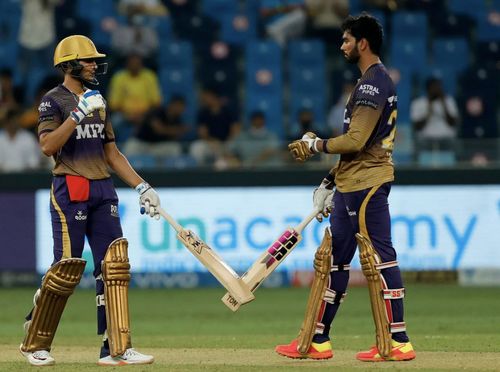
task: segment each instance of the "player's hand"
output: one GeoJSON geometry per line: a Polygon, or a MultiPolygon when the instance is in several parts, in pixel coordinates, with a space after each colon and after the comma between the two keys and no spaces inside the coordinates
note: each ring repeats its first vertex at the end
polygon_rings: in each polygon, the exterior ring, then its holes
{"type": "Polygon", "coordinates": [[[321,138],[317,137],[313,132],[308,132],[299,140],[294,141],[288,145],[288,148],[294,158],[299,161],[305,161],[318,152],[316,145],[321,138]]]}
{"type": "Polygon", "coordinates": [[[103,109],[105,108],[105,103],[104,99],[98,90],[86,90],[84,94],[80,96],[78,104],[76,108],[71,112],[71,116],[76,123],[78,124],[88,115],[96,110],[103,109]]]}
{"type": "Polygon", "coordinates": [[[320,222],[323,222],[323,217],[327,218],[331,212],[332,208],[332,202],[334,191],[330,189],[318,187],[314,190],[313,197],[313,207],[320,212],[316,215],[316,219],[320,222]]]}
{"type": "Polygon", "coordinates": [[[160,216],[158,211],[158,207],[160,207],[160,200],[159,196],[155,190],[146,182],[143,182],[135,188],[139,193],[140,214],[146,214],[151,217],[159,220],[160,216]]]}

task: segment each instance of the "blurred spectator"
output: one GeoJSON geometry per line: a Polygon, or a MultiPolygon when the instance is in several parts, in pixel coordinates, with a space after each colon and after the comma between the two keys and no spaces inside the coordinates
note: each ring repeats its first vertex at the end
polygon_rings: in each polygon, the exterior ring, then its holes
{"type": "Polygon", "coordinates": [[[39,167],[40,163],[40,151],[35,136],[31,133],[19,127],[18,121],[21,113],[15,109],[10,109],[2,120],[2,129],[0,132],[0,172],[19,172],[39,167]]]}
{"type": "Polygon", "coordinates": [[[244,130],[228,143],[227,147],[229,154],[233,161],[233,165],[242,165],[247,167],[264,166],[279,166],[283,164],[284,155],[288,155],[281,150],[280,142],[277,136],[266,127],[266,120],[263,112],[258,111],[251,113],[250,122],[250,127],[244,130]]]}
{"type": "Polygon", "coordinates": [[[127,156],[133,155],[148,154],[159,157],[166,156],[176,156],[182,154],[182,146],[179,142],[184,135],[189,131],[189,126],[183,123],[182,117],[186,109],[186,103],[184,98],[180,96],[172,96],[170,100],[166,106],[152,111],[146,118],[135,136],[129,139],[125,144],[124,151],[127,156]]]}
{"type": "Polygon", "coordinates": [[[132,13],[146,15],[160,16],[164,16],[168,14],[168,10],[163,4],[160,0],[120,0],[118,5],[119,11],[123,14],[128,14],[132,13]]]}
{"type": "Polygon", "coordinates": [[[335,137],[341,135],[343,132],[344,121],[345,111],[346,104],[352,91],[354,90],[355,84],[349,81],[345,81],[342,87],[342,93],[337,101],[328,114],[327,123],[330,133],[328,137],[335,137]]]}
{"type": "Polygon", "coordinates": [[[305,133],[310,131],[316,133],[319,137],[324,138],[328,138],[331,136],[323,130],[323,123],[316,123],[315,121],[314,112],[308,108],[303,108],[298,111],[297,116],[296,130],[289,135],[289,140],[292,141],[302,137],[305,133]]]}
{"type": "Polygon", "coordinates": [[[455,99],[444,92],[441,81],[436,78],[429,78],[426,83],[426,95],[415,99],[411,104],[410,113],[411,118],[417,137],[417,150],[449,150],[453,149],[453,143],[457,136],[457,126],[459,119],[458,109],[455,99]]]}
{"type": "Polygon", "coordinates": [[[333,43],[337,44],[340,43],[342,34],[341,29],[341,25],[343,21],[349,14],[349,0],[338,0],[334,1],[328,0],[306,0],[307,9],[310,20],[313,36],[321,38],[329,44],[333,43]]]}
{"type": "Polygon", "coordinates": [[[348,0],[304,0],[301,2],[296,0],[291,4],[284,3],[273,7],[265,8],[261,9],[261,15],[266,19],[271,19],[266,27],[266,31],[270,37],[283,47],[289,39],[302,36],[306,30],[308,20],[310,18],[311,28],[315,36],[324,38],[327,41],[339,41],[341,36],[340,27],[344,18],[348,15],[349,9],[349,4],[348,0]]]}
{"type": "Polygon", "coordinates": [[[126,68],[114,74],[111,80],[109,92],[109,106],[112,112],[112,120],[118,142],[124,142],[142,124],[147,113],[151,110],[159,107],[161,103],[161,96],[159,83],[157,74],[154,71],[144,67],[142,58],[139,55],[134,54],[127,56],[126,68]]]}
{"type": "Polygon", "coordinates": [[[113,52],[117,54],[113,57],[118,58],[133,54],[139,55],[144,59],[153,60],[158,50],[159,42],[157,33],[155,29],[147,24],[144,15],[139,12],[138,8],[134,7],[130,7],[126,15],[127,23],[125,24],[118,24],[112,28],[112,37],[111,44],[113,52]]]}
{"type": "Polygon", "coordinates": [[[281,46],[284,46],[288,40],[294,38],[302,36],[305,30],[307,15],[304,3],[300,4],[299,2],[288,5],[283,1],[282,3],[278,4],[274,7],[265,7],[261,9],[261,16],[268,22],[265,28],[268,35],[281,46]]]}
{"type": "Polygon", "coordinates": [[[4,69],[0,71],[0,119],[4,117],[9,109],[13,109],[20,105],[22,100],[22,93],[19,88],[14,86],[13,77],[12,71],[8,69],[4,69]]]}
{"type": "Polygon", "coordinates": [[[233,139],[240,131],[240,124],[236,115],[225,103],[220,96],[217,90],[211,87],[206,87],[202,90],[201,97],[201,107],[197,115],[198,135],[199,139],[193,142],[190,148],[190,154],[196,159],[199,164],[211,164],[223,156],[225,143],[229,140],[233,139]]]}
{"type": "Polygon", "coordinates": [[[20,46],[19,59],[19,69],[23,82],[26,82],[30,72],[34,67],[46,68],[52,65],[52,59],[56,34],[55,11],[55,7],[61,3],[61,0],[22,0],[21,6],[22,13],[19,31],[19,42],[20,46]]]}

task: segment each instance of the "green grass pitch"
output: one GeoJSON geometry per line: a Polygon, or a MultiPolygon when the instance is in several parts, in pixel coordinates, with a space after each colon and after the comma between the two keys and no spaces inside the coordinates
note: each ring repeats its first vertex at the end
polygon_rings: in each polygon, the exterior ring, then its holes
{"type": "MultiPolygon", "coordinates": [[[[335,320],[332,332],[335,357],[327,361],[295,360],[281,357],[274,353],[274,345],[289,342],[297,333],[302,320],[308,293],[307,289],[258,289],[255,300],[233,313],[222,304],[220,299],[224,293],[223,288],[187,290],[146,290],[134,289],[130,291],[133,345],[140,351],[153,354],[156,358],[155,365],[124,367],[136,371],[222,371],[369,370],[375,368],[434,370],[500,370],[500,288],[466,288],[450,285],[408,284],[405,304],[407,328],[418,357],[410,362],[363,363],[355,360],[355,353],[374,344],[373,324],[366,288],[351,288],[335,320]]],[[[54,341],[52,353],[58,365],[49,368],[54,371],[90,371],[105,368],[96,366],[101,339],[96,335],[95,297],[93,291],[78,289],[70,299],[54,341]]],[[[23,317],[30,308],[34,289],[2,289],[0,316],[0,371],[25,371],[30,367],[17,350],[23,337],[23,317]]]]}

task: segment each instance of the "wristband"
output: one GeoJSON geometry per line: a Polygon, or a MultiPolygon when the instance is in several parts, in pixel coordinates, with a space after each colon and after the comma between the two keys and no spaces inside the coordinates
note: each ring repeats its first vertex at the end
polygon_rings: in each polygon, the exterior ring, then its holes
{"type": "Polygon", "coordinates": [[[146,182],[141,182],[140,184],[135,187],[135,190],[141,195],[147,190],[152,187],[146,182]]]}
{"type": "Polygon", "coordinates": [[[71,118],[78,124],[85,118],[85,115],[77,108],[75,108],[70,114],[71,118]]]}

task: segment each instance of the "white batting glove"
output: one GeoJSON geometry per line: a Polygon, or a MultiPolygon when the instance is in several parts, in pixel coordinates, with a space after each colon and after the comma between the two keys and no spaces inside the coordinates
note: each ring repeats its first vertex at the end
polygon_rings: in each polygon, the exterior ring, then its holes
{"type": "Polygon", "coordinates": [[[312,153],[316,153],[320,151],[318,149],[317,146],[317,142],[321,140],[321,138],[317,137],[315,133],[311,132],[307,132],[302,136],[301,141],[306,142],[309,149],[312,153]]]}
{"type": "Polygon", "coordinates": [[[140,214],[146,214],[151,217],[159,220],[160,216],[157,208],[160,206],[160,200],[159,196],[155,190],[146,182],[142,182],[135,188],[139,194],[140,214]]]}
{"type": "Polygon", "coordinates": [[[325,178],[320,185],[320,186],[315,189],[313,193],[313,207],[320,212],[316,215],[316,218],[319,222],[323,222],[323,217],[328,217],[331,212],[332,208],[332,201],[334,193],[333,187],[334,183],[325,178]]]}
{"type": "Polygon", "coordinates": [[[70,114],[73,120],[78,124],[88,115],[96,110],[103,109],[105,108],[105,102],[99,91],[95,90],[87,90],[84,94],[80,96],[78,104],[76,108],[70,114]]]}

